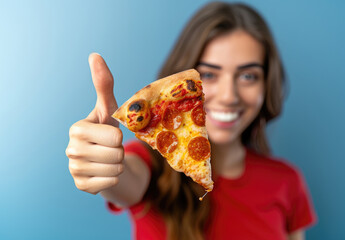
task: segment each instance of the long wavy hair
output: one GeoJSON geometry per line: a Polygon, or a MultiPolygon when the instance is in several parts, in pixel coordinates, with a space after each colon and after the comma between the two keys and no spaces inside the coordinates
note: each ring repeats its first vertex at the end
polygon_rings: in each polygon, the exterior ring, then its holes
{"type": "MultiPolygon", "coordinates": [[[[162,67],[158,77],[161,78],[196,66],[207,44],[218,36],[238,30],[243,30],[261,43],[265,50],[265,99],[261,110],[257,117],[243,133],[241,137],[243,145],[265,155],[270,153],[269,145],[265,133],[266,124],[281,113],[284,94],[284,87],[285,77],[282,63],[271,33],[263,18],[253,9],[246,5],[217,2],[213,2],[206,5],[197,12],[185,27],[167,59],[162,67]]],[[[155,208],[165,219],[167,230],[167,237],[171,240],[204,239],[206,225],[210,209],[210,201],[207,197],[201,202],[197,199],[205,191],[184,174],[173,170],[157,152],[153,152],[153,168],[151,181],[146,196],[151,207],[155,208]]]]}

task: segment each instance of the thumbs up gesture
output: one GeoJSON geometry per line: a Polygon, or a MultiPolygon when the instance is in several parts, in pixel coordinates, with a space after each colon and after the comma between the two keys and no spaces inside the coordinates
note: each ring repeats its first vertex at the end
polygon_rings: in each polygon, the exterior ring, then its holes
{"type": "Polygon", "coordinates": [[[113,92],[114,79],[104,60],[100,55],[94,53],[89,56],[89,63],[93,82],[97,95],[97,99],[95,107],[87,117],[87,118],[79,121],[72,125],[69,132],[70,140],[66,150],[66,154],[69,159],[69,169],[71,174],[78,189],[94,194],[116,185],[119,181],[118,177],[123,171],[123,167],[124,152],[122,144],[122,132],[118,127],[118,122],[110,116],[117,110],[117,104],[113,92]]]}

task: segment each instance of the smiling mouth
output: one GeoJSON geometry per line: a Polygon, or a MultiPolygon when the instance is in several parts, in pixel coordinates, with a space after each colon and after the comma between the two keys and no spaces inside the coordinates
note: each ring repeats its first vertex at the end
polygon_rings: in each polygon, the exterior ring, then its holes
{"type": "Polygon", "coordinates": [[[209,110],[207,112],[211,118],[217,121],[227,123],[233,122],[235,121],[239,118],[240,114],[237,110],[237,112],[225,112],[209,110]]]}

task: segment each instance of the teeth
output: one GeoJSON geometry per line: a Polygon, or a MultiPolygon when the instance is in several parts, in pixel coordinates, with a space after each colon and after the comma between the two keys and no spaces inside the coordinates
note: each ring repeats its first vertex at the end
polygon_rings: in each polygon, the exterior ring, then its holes
{"type": "Polygon", "coordinates": [[[232,113],[230,112],[227,113],[223,112],[219,112],[209,111],[210,116],[214,119],[219,121],[226,122],[230,122],[235,120],[239,117],[239,113],[237,112],[232,113]]]}

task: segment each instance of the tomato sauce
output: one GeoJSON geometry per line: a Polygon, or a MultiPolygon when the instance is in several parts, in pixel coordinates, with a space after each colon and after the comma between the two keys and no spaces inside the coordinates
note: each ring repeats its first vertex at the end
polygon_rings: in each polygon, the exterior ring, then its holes
{"type": "Polygon", "coordinates": [[[179,110],[180,111],[186,112],[189,111],[200,104],[201,104],[201,101],[197,98],[189,98],[185,99],[175,102],[172,103],[173,107],[174,108],[179,110]]]}
{"type": "Polygon", "coordinates": [[[157,125],[161,120],[165,109],[169,107],[169,108],[176,109],[179,111],[185,112],[189,111],[194,108],[201,104],[202,104],[201,97],[194,97],[192,98],[187,98],[176,101],[163,101],[156,105],[150,109],[151,115],[151,119],[148,125],[144,128],[140,130],[139,131],[139,132],[144,133],[148,133],[151,129],[152,128],[156,127],[157,125]]]}

